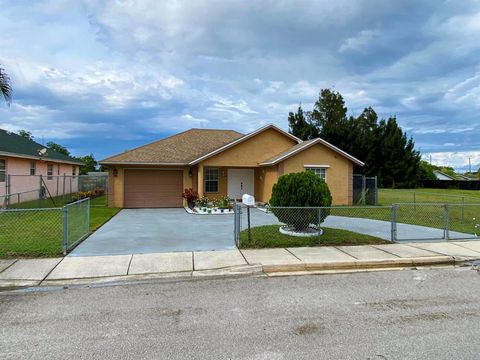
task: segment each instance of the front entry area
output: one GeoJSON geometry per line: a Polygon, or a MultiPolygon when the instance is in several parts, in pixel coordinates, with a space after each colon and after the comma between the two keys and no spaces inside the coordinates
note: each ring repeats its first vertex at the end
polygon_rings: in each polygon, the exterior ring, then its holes
{"type": "Polygon", "coordinates": [[[164,208],[183,207],[182,193],[183,189],[183,174],[182,170],[154,170],[132,169],[126,169],[124,175],[124,208],[164,208]]]}
{"type": "Polygon", "coordinates": [[[244,169],[228,168],[228,181],[227,185],[228,193],[227,192],[228,198],[240,200],[244,194],[254,195],[254,180],[255,178],[254,169],[244,169]]]}

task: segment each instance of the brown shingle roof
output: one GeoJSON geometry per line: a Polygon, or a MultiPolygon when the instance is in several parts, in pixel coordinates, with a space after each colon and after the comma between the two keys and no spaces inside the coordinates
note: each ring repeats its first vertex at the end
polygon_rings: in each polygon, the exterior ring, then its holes
{"type": "Polygon", "coordinates": [[[231,130],[190,129],[190,130],[177,134],[155,142],[145,145],[105,159],[100,162],[104,164],[115,163],[163,164],[187,164],[193,160],[243,136],[241,133],[231,130]]]}

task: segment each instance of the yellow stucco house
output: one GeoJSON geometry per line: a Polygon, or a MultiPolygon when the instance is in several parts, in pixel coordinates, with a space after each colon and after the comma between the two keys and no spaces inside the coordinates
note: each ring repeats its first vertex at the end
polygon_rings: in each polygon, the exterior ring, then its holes
{"type": "Polygon", "coordinates": [[[181,207],[185,205],[182,196],[183,189],[192,188],[202,195],[212,198],[227,196],[233,199],[240,199],[244,193],[253,194],[258,202],[268,202],[271,196],[271,191],[279,176],[288,173],[312,170],[327,182],[335,205],[352,205],[353,175],[353,164],[364,166],[362,162],[320,138],[303,141],[273,125],[268,125],[246,135],[230,130],[192,129],[105,159],[99,162],[108,168],[110,196],[108,205],[123,208],[181,207]]]}

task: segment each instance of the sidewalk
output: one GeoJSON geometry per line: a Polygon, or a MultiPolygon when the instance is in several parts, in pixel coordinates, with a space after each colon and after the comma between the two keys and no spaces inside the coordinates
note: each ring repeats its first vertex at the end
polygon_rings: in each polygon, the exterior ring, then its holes
{"type": "Polygon", "coordinates": [[[318,247],[260,249],[163,253],[124,255],[8,260],[0,260],[0,287],[33,286],[80,284],[160,278],[171,278],[214,277],[256,275],[282,275],[292,272],[312,272],[365,271],[371,269],[415,267],[417,266],[452,265],[471,259],[480,259],[480,241],[465,241],[463,242],[450,242],[395,244],[358,246],[318,247]]]}

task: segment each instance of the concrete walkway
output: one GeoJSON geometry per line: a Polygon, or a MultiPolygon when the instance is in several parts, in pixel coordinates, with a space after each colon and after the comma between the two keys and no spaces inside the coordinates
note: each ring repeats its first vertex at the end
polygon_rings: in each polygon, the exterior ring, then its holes
{"type": "MultiPolygon", "coordinates": [[[[389,241],[391,240],[391,221],[386,221],[362,218],[358,218],[329,215],[321,226],[350,231],[358,233],[377,237],[389,241]]],[[[443,229],[439,229],[430,227],[409,224],[397,223],[397,233],[398,241],[407,240],[411,241],[415,239],[422,240],[438,240],[444,238],[443,229]]],[[[281,224],[274,214],[265,212],[258,209],[252,209],[251,222],[251,226],[272,225],[279,225],[281,224]]],[[[473,234],[468,234],[452,231],[450,231],[451,238],[458,239],[469,239],[473,237],[473,234]]]]}
{"type": "Polygon", "coordinates": [[[378,245],[370,246],[356,246],[285,248],[212,251],[162,253],[127,255],[53,258],[45,259],[0,260],[0,287],[75,284],[132,280],[167,277],[181,277],[186,278],[206,276],[224,276],[258,274],[280,274],[293,271],[355,271],[375,268],[425,266],[451,264],[470,259],[480,259],[480,241],[466,241],[464,242],[450,242],[378,245]]]}

